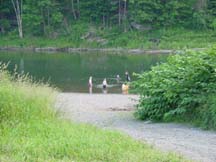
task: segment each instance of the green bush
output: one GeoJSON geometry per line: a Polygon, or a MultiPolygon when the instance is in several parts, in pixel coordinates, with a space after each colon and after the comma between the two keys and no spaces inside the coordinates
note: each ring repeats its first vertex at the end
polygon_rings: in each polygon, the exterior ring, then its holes
{"type": "MultiPolygon", "coordinates": [[[[140,93],[140,98],[139,103],[136,114],[139,118],[143,119],[158,120],[167,120],[179,117],[184,117],[188,118],[194,117],[199,114],[198,109],[204,106],[206,107],[210,106],[207,101],[210,95],[214,95],[216,91],[216,49],[212,48],[212,49],[202,52],[186,51],[185,53],[172,56],[169,57],[167,62],[157,66],[153,67],[151,71],[141,74],[137,74],[138,80],[133,83],[134,88],[140,93]]],[[[203,110],[206,111],[212,108],[208,107],[210,108],[203,110]]]]}
{"type": "Polygon", "coordinates": [[[209,96],[204,105],[198,108],[197,113],[198,114],[195,119],[194,117],[195,124],[200,126],[205,129],[215,129],[216,131],[216,95],[212,95],[210,96],[209,96]]]}

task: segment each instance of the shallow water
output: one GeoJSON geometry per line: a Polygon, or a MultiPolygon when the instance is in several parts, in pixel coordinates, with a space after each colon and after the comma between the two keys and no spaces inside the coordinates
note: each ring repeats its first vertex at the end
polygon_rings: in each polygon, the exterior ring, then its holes
{"type": "Polygon", "coordinates": [[[64,92],[80,92],[89,93],[88,82],[89,76],[93,76],[93,93],[121,93],[121,85],[125,80],[125,71],[128,71],[132,80],[137,79],[132,76],[132,72],[138,73],[149,70],[152,66],[158,63],[166,61],[167,55],[162,54],[152,55],[143,55],[121,54],[93,53],[75,53],[71,54],[67,53],[41,53],[19,52],[0,52],[0,62],[9,63],[8,70],[12,73],[17,65],[17,71],[20,73],[29,73],[36,80],[43,80],[44,82],[48,82],[52,85],[58,88],[64,92]],[[104,92],[101,85],[104,78],[106,78],[109,85],[107,90],[104,92]],[[121,79],[119,84],[116,79],[116,75],[120,75],[121,79]]]}

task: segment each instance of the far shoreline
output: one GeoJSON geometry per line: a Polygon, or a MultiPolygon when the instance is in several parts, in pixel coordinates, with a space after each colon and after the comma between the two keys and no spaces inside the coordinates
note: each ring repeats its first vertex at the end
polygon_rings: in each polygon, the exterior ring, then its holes
{"type": "MultiPolygon", "coordinates": [[[[9,46],[5,47],[0,47],[0,51],[21,51],[41,53],[41,52],[50,53],[55,53],[60,52],[69,53],[80,52],[84,53],[93,52],[104,52],[117,54],[121,53],[136,54],[175,54],[184,51],[184,49],[178,49],[180,50],[172,49],[138,49],[140,48],[135,49],[117,48],[73,48],[67,47],[67,48],[49,47],[12,47],[9,46]]],[[[205,48],[193,48],[188,50],[201,51],[207,49],[205,48]]]]}

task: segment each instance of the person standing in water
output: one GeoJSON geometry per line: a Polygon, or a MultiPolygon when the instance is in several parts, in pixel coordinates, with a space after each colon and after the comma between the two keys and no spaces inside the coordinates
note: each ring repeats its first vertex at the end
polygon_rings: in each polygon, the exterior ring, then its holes
{"type": "Polygon", "coordinates": [[[128,71],[125,72],[126,80],[128,82],[130,82],[131,81],[128,71]]]}
{"type": "Polygon", "coordinates": [[[108,83],[107,85],[107,81],[105,77],[102,84],[104,90],[105,88],[106,90],[108,83]]]}
{"type": "Polygon", "coordinates": [[[89,87],[93,87],[92,76],[90,76],[89,79],[88,85],[89,87]]]}
{"type": "Polygon", "coordinates": [[[108,86],[106,78],[105,77],[102,83],[102,91],[105,95],[107,92],[107,86],[108,86]]]}
{"type": "Polygon", "coordinates": [[[89,93],[92,93],[93,82],[92,81],[92,76],[90,76],[89,79],[88,83],[89,89],[89,93]]]}
{"type": "Polygon", "coordinates": [[[131,81],[128,71],[127,71],[125,72],[126,82],[122,84],[122,93],[124,94],[128,94],[129,88],[129,84],[127,83],[131,81]]]}

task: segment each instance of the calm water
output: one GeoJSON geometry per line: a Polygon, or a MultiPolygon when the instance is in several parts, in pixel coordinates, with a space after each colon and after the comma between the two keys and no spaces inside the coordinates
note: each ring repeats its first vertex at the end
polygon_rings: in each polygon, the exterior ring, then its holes
{"type": "MultiPolygon", "coordinates": [[[[28,73],[32,76],[37,80],[41,80],[48,81],[52,85],[60,89],[65,92],[88,92],[88,80],[89,76],[93,76],[93,81],[94,85],[93,89],[93,93],[102,93],[100,86],[104,78],[107,78],[108,84],[112,85],[112,87],[108,88],[108,93],[121,93],[121,84],[116,82],[115,78],[117,74],[121,77],[122,81],[126,81],[125,80],[124,72],[127,71],[131,74],[134,72],[138,73],[149,70],[151,66],[157,64],[157,63],[166,61],[167,55],[135,55],[123,54],[119,55],[102,53],[73,54],[63,53],[50,54],[44,53],[30,53],[0,52],[0,62],[10,62],[8,69],[13,73],[16,64],[18,72],[23,73],[21,72],[28,73]]],[[[133,80],[135,79],[132,75],[131,78],[133,80]]]]}

